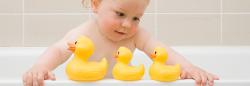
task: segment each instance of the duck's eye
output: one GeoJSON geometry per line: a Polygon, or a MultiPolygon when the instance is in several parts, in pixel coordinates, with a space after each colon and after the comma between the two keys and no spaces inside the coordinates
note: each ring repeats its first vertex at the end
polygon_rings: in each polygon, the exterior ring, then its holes
{"type": "Polygon", "coordinates": [[[157,54],[156,50],[155,53],[154,51],[155,55],[157,54]]]}
{"type": "Polygon", "coordinates": [[[119,55],[119,51],[118,50],[117,55],[119,55]]]}
{"type": "Polygon", "coordinates": [[[77,41],[75,41],[75,44],[77,44],[77,41]]]}

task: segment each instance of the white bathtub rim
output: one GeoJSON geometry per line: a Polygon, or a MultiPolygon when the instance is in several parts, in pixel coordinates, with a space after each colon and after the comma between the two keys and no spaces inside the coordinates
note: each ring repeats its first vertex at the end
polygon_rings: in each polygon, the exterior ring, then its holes
{"type": "MultiPolygon", "coordinates": [[[[101,80],[93,82],[80,82],[80,83],[97,84],[113,83],[128,83],[132,84],[141,83],[148,83],[153,84],[151,83],[160,84],[168,83],[179,84],[187,84],[187,83],[191,84],[195,83],[195,81],[191,79],[179,80],[178,80],[174,82],[160,82],[152,80],[147,80],[131,81],[123,81],[111,79],[103,79],[105,80],[101,80]]],[[[250,84],[250,80],[215,80],[214,82],[215,84],[226,83],[246,83],[250,84]]],[[[55,80],[57,81],[46,80],[45,83],[48,84],[61,84],[65,83],[70,84],[79,83],[77,82],[69,80],[55,80]]],[[[5,82],[6,84],[11,83],[21,84],[24,82],[21,80],[0,80],[0,83],[4,84],[5,82]]]]}

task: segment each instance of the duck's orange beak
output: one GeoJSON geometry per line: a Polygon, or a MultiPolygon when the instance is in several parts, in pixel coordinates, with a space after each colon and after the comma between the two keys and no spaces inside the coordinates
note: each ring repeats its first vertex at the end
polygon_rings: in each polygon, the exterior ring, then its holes
{"type": "Polygon", "coordinates": [[[115,51],[113,54],[113,58],[116,60],[118,56],[115,51]]]}
{"type": "Polygon", "coordinates": [[[71,52],[75,52],[76,47],[75,43],[68,43],[68,47],[69,45],[68,50],[70,50],[71,52]]]}
{"type": "Polygon", "coordinates": [[[153,59],[157,57],[156,56],[153,52],[151,55],[150,53],[150,57],[153,59]]]}

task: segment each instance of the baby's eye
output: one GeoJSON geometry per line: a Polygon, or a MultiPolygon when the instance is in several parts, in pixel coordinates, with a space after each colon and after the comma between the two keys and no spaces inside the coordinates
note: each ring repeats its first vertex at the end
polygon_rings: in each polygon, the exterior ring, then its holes
{"type": "Polygon", "coordinates": [[[140,21],[140,18],[136,17],[134,17],[133,20],[136,21],[140,21]]]}
{"type": "Polygon", "coordinates": [[[121,12],[116,11],[117,16],[123,17],[124,15],[125,17],[125,14],[121,12]]]}

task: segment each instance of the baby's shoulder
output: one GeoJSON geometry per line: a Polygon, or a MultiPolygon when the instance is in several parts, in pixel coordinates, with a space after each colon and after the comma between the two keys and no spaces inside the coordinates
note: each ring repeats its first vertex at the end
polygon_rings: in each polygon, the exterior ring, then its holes
{"type": "Polygon", "coordinates": [[[64,36],[64,40],[65,39],[68,41],[75,41],[79,36],[83,35],[88,36],[87,32],[88,34],[89,24],[88,22],[85,22],[76,27],[67,32],[68,33],[64,36]]]}
{"type": "Polygon", "coordinates": [[[138,29],[137,27],[137,32],[134,37],[134,41],[137,48],[142,48],[147,41],[148,40],[152,38],[151,34],[144,28],[143,27],[139,27],[138,29]]]}
{"type": "Polygon", "coordinates": [[[137,30],[137,31],[134,37],[136,39],[146,38],[150,36],[150,34],[146,29],[142,27],[138,27],[137,30]]]}

